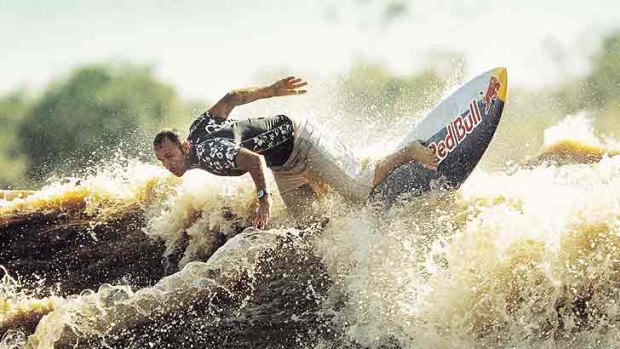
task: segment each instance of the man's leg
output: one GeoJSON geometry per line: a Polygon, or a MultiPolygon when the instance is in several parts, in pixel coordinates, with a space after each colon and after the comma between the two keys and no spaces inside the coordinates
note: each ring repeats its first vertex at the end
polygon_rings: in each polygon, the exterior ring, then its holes
{"type": "Polygon", "coordinates": [[[309,123],[302,130],[302,140],[309,144],[307,155],[307,172],[312,180],[321,183],[326,183],[349,201],[356,202],[364,202],[367,200],[372,188],[372,182],[374,166],[365,166],[351,150],[328,132],[319,126],[309,123]]]}
{"type": "Polygon", "coordinates": [[[359,160],[351,150],[321,127],[310,124],[304,128],[305,137],[312,145],[308,151],[308,173],[320,182],[326,182],[347,199],[354,202],[363,202],[367,200],[370,194],[380,182],[399,166],[414,161],[419,161],[425,168],[436,169],[437,160],[434,154],[422,144],[416,141],[382,159],[375,163],[369,162],[365,165],[359,160]]]}
{"type": "Polygon", "coordinates": [[[372,184],[373,190],[379,184],[392,172],[398,167],[407,163],[423,158],[429,150],[419,142],[412,142],[411,144],[389,155],[377,162],[374,173],[373,183],[372,184]]]}
{"type": "Polygon", "coordinates": [[[309,188],[300,189],[297,193],[305,199],[298,199],[295,194],[289,199],[285,199],[285,203],[294,210],[305,210],[309,205],[296,202],[311,202],[317,199],[310,184],[315,183],[326,183],[337,191],[349,201],[358,202],[365,202],[374,188],[390,173],[397,167],[413,160],[418,156],[421,150],[426,148],[417,142],[388,156],[376,164],[369,163],[365,165],[355,156],[353,152],[338,140],[320,127],[304,120],[296,129],[298,133],[294,152],[291,156],[294,161],[283,169],[273,171],[278,187],[283,198],[290,191],[308,184],[309,188]]]}

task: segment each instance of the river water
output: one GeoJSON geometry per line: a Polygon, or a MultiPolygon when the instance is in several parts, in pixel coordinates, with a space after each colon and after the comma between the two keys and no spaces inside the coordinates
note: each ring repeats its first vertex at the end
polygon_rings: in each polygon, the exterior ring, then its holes
{"type": "MultiPolygon", "coordinates": [[[[278,313],[277,303],[312,300],[312,304],[288,313],[291,322],[313,314],[324,323],[303,323],[297,347],[320,348],[613,348],[620,340],[620,155],[607,151],[618,147],[617,139],[598,140],[585,118],[572,117],[547,130],[538,158],[498,170],[476,169],[461,188],[452,192],[433,192],[388,209],[370,206],[350,207],[334,194],[329,194],[316,208],[323,219],[314,227],[298,227],[288,221],[281,203],[276,197],[272,229],[266,232],[238,231],[248,219],[253,190],[248,178],[222,179],[194,170],[181,179],[171,177],[160,168],[135,161],[100,169],[78,180],[56,181],[27,198],[0,202],[0,209],[5,222],[19,212],[60,212],[78,202],[78,210],[95,221],[105,221],[126,207],[138,207],[145,220],[140,230],[149,237],[163,241],[162,258],[173,253],[184,231],[187,241],[176,269],[153,285],[137,288],[117,282],[71,295],[32,291],[37,285],[24,284],[7,269],[0,291],[0,328],[5,330],[1,348],[41,348],[70,347],[73,342],[79,347],[170,347],[170,340],[184,348],[199,342],[200,330],[183,328],[200,321],[211,332],[235,330],[226,319],[259,316],[250,304],[271,303],[270,313],[278,313]],[[278,276],[285,285],[270,293],[278,282],[265,277],[258,265],[265,262],[265,254],[300,271],[310,263],[323,280],[312,274],[304,286],[286,286],[287,273],[278,276]],[[191,304],[211,303],[223,293],[230,299],[216,304],[235,304],[234,309],[215,313],[197,311],[191,304]],[[175,337],[143,339],[145,328],[153,329],[158,323],[168,331],[184,333],[175,337]],[[248,276],[254,292],[232,287],[248,276]],[[36,329],[24,330],[15,325],[34,317],[36,329]],[[218,251],[214,230],[229,239],[218,251]],[[175,323],[161,314],[185,314],[175,323]],[[220,214],[225,209],[235,213],[235,217],[220,214]]],[[[275,337],[255,347],[289,347],[291,340],[275,337]]],[[[225,347],[231,343],[217,342],[197,347],[225,347]]]]}

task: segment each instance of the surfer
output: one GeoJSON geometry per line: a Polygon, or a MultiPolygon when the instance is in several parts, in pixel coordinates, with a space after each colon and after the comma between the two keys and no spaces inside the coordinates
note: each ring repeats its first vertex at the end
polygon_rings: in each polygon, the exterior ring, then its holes
{"type": "Polygon", "coordinates": [[[265,178],[266,169],[271,168],[279,192],[288,210],[300,219],[318,195],[320,188],[329,185],[349,201],[364,202],[379,183],[400,165],[415,161],[427,169],[436,170],[438,161],[434,153],[417,141],[374,163],[368,162],[362,163],[349,149],[319,126],[305,119],[298,120],[282,115],[271,117],[237,120],[231,120],[227,118],[235,107],[261,99],[279,96],[301,95],[307,92],[303,87],[308,84],[302,79],[290,76],[265,87],[257,87],[234,90],[228,93],[193,122],[186,139],[176,130],[165,129],[159,132],[154,138],[154,150],[159,161],[173,174],[180,177],[189,169],[199,168],[219,176],[237,176],[249,172],[256,187],[258,203],[253,225],[261,229],[267,227],[270,219],[272,200],[265,178]]]}

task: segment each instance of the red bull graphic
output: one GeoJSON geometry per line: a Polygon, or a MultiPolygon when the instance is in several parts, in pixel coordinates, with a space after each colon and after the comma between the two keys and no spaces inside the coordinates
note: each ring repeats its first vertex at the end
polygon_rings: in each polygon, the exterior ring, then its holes
{"type": "Polygon", "coordinates": [[[459,115],[450,122],[446,127],[446,134],[443,140],[436,142],[431,142],[428,146],[435,154],[439,160],[440,164],[448,155],[448,154],[455,150],[462,141],[470,134],[471,134],[482,121],[482,115],[477,103],[474,99],[469,105],[469,109],[462,115],[459,115]]]}
{"type": "Polygon", "coordinates": [[[497,96],[499,91],[501,87],[501,81],[497,78],[495,76],[491,76],[490,82],[485,95],[482,101],[485,106],[485,114],[488,114],[491,106],[492,102],[497,99],[497,96]]]}

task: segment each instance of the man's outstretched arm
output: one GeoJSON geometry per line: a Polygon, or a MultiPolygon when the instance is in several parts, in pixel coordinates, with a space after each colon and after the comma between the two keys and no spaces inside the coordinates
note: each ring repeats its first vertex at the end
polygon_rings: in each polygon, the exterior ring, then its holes
{"type": "Polygon", "coordinates": [[[290,76],[265,87],[254,87],[234,90],[228,93],[214,105],[208,111],[215,116],[226,120],[234,107],[252,102],[260,99],[278,96],[299,95],[308,91],[298,89],[308,84],[301,79],[290,76]]]}

